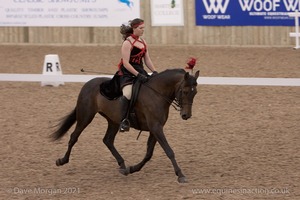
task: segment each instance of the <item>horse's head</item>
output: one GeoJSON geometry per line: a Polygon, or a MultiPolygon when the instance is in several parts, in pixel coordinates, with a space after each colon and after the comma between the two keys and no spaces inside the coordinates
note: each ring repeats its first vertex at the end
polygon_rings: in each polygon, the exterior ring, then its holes
{"type": "Polygon", "coordinates": [[[182,119],[186,120],[190,118],[192,115],[192,108],[193,100],[197,92],[197,79],[199,75],[199,71],[197,71],[194,76],[189,74],[188,72],[185,73],[184,78],[179,87],[176,94],[176,98],[175,98],[179,105],[181,109],[180,110],[180,114],[182,118],[182,119]]]}

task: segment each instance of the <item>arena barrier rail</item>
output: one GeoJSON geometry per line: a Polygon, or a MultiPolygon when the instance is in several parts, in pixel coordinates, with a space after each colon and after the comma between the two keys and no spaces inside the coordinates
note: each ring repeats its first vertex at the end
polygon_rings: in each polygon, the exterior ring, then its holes
{"type": "MultiPolygon", "coordinates": [[[[199,77],[197,80],[198,84],[203,85],[234,85],[255,86],[300,86],[300,78],[255,78],[233,77],[199,77]]],[[[112,75],[78,75],[74,74],[66,75],[53,75],[31,74],[20,74],[6,73],[2,73],[0,76],[0,81],[29,82],[48,82],[46,81],[53,82],[81,82],[83,83],[97,77],[105,77],[112,78],[112,75]]]]}

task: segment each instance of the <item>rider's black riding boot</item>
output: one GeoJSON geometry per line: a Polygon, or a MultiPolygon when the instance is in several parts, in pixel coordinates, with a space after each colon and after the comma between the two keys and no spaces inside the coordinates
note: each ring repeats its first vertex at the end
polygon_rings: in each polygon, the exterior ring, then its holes
{"type": "Polygon", "coordinates": [[[129,131],[130,127],[130,123],[128,119],[128,115],[129,109],[130,100],[129,100],[124,96],[123,96],[120,98],[121,102],[121,112],[122,118],[120,119],[122,119],[119,130],[121,131],[119,132],[122,132],[129,131]]]}

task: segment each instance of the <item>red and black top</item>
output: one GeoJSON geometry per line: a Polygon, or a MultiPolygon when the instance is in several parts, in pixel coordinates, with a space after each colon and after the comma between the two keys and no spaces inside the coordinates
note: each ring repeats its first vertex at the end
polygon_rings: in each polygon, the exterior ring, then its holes
{"type": "Polygon", "coordinates": [[[143,64],[142,59],[145,55],[147,50],[146,47],[146,45],[143,40],[139,41],[141,40],[136,40],[133,42],[132,43],[129,39],[128,41],[131,43],[132,47],[130,57],[129,63],[132,64],[142,65],[143,64]],[[138,47],[134,46],[135,42],[139,42],[143,44],[145,46],[141,49],[138,47]]]}
{"type": "MultiPolygon", "coordinates": [[[[143,63],[143,59],[147,51],[147,48],[145,43],[143,39],[139,40],[137,39],[139,38],[132,37],[135,39],[132,43],[129,39],[125,39],[130,42],[132,46],[130,55],[129,62],[134,68],[136,70],[140,73],[147,75],[147,73],[144,69],[143,63]],[[142,43],[144,47],[142,48],[140,48],[134,45],[137,41],[138,42],[142,43]]],[[[119,73],[118,73],[121,77],[120,82],[121,80],[121,87],[122,87],[128,84],[132,84],[134,80],[136,77],[124,67],[122,58],[118,66],[119,68],[119,73]]]]}

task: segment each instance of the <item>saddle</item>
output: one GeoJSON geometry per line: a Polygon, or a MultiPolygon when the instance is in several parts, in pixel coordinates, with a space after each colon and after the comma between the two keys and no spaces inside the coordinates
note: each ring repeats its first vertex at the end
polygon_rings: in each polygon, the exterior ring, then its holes
{"type": "MultiPolygon", "coordinates": [[[[101,84],[100,85],[100,93],[101,95],[109,100],[115,100],[122,96],[123,95],[122,91],[120,87],[120,77],[118,74],[118,72],[116,72],[112,79],[104,82],[101,84]]],[[[138,96],[141,84],[139,81],[135,81],[133,85],[132,91],[132,95],[131,100],[129,106],[129,114],[128,118],[132,126],[137,129],[140,129],[139,123],[135,113],[136,113],[134,107],[136,101],[138,96]]]]}

